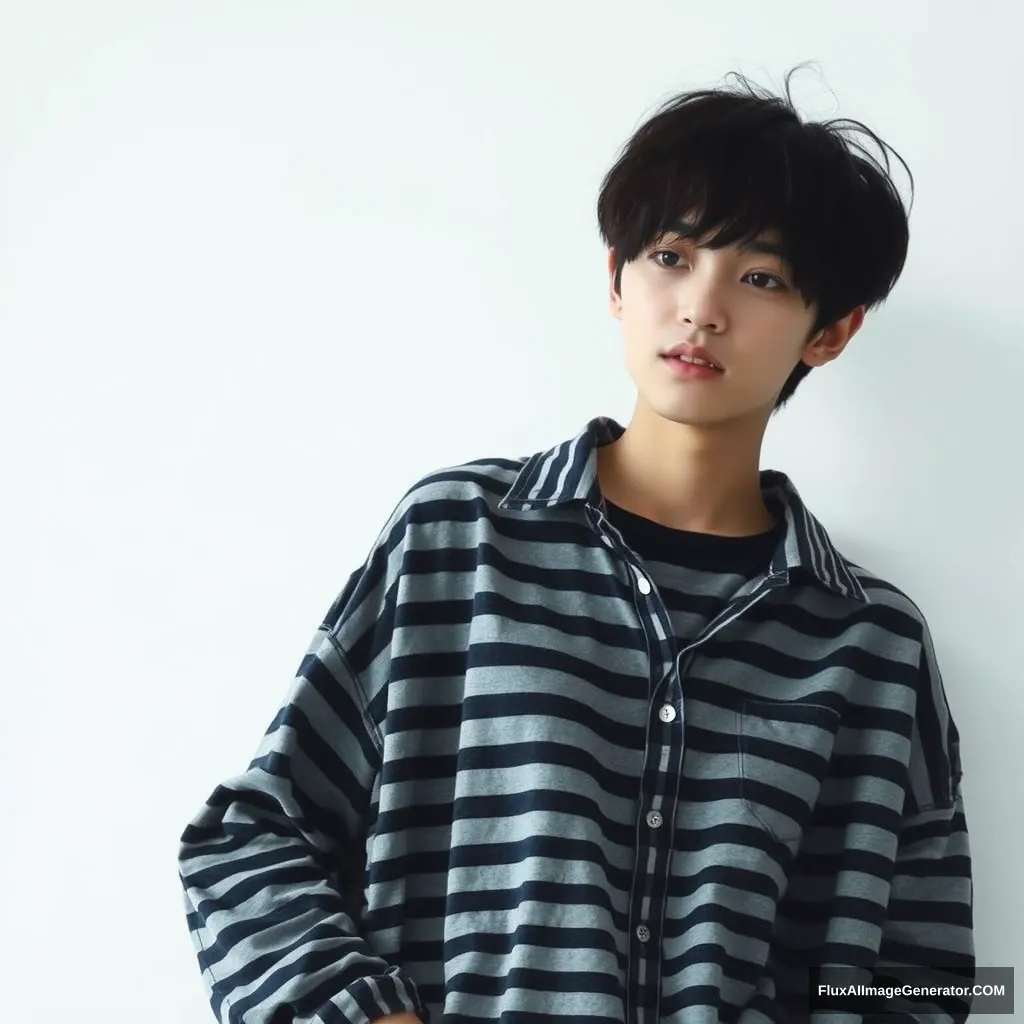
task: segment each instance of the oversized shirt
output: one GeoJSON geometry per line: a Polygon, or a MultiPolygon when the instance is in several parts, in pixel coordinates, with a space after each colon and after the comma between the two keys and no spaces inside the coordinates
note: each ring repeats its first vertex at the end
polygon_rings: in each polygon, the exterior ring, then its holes
{"type": "Polygon", "coordinates": [[[215,788],[182,835],[179,863],[189,926],[214,1014],[221,1024],[367,1024],[387,1014],[410,1010],[430,1024],[490,1021],[506,1024],[706,1024],[807,1019],[808,970],[823,965],[878,968],[973,970],[972,880],[958,738],[925,616],[899,588],[842,556],[784,472],[761,470],[761,490],[779,528],[758,538],[688,537],[642,552],[628,514],[607,502],[598,485],[596,450],[624,433],[612,418],[596,417],[576,435],[530,457],[486,458],[428,473],[405,492],[370,550],[334,599],[248,769],[215,788]]]}

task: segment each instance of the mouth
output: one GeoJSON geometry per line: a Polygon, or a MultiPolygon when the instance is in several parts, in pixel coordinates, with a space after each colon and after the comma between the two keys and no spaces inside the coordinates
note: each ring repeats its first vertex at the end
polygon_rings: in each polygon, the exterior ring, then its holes
{"type": "Polygon", "coordinates": [[[724,375],[724,370],[718,367],[700,363],[693,363],[676,356],[666,356],[662,355],[661,359],[675,375],[684,379],[701,380],[711,380],[724,375]]]}

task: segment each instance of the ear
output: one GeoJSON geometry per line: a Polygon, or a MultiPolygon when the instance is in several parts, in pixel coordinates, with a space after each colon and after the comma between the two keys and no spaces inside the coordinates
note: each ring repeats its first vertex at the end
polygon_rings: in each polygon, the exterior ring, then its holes
{"type": "Polygon", "coordinates": [[[620,318],[622,309],[621,294],[615,290],[615,282],[616,256],[614,248],[609,248],[607,262],[609,277],[609,310],[614,317],[620,318]]]}
{"type": "Polygon", "coordinates": [[[865,316],[865,307],[862,305],[857,307],[848,315],[820,330],[810,340],[800,360],[812,367],[822,366],[838,357],[863,324],[865,316]]]}

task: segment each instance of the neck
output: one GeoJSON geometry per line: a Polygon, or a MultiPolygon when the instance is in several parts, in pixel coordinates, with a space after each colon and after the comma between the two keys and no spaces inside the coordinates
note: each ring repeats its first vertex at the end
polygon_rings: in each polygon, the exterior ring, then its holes
{"type": "Polygon", "coordinates": [[[763,499],[759,479],[760,457],[765,423],[743,422],[699,427],[670,421],[638,402],[633,418],[620,439],[598,449],[598,483],[605,498],[620,507],[671,528],[723,536],[748,536],[770,530],[776,524],[763,499]]]}

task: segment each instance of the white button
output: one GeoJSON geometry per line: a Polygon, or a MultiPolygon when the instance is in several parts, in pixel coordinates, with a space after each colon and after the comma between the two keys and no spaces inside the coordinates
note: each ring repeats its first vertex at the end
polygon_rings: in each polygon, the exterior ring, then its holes
{"type": "Polygon", "coordinates": [[[660,720],[666,723],[671,722],[676,718],[676,710],[674,706],[670,704],[663,704],[659,711],[660,720]]]}
{"type": "Polygon", "coordinates": [[[636,934],[640,942],[645,943],[650,939],[650,929],[642,925],[637,927],[636,934]]]}
{"type": "Polygon", "coordinates": [[[649,580],[644,576],[638,573],[638,588],[642,594],[649,594],[652,588],[649,580]]]}
{"type": "Polygon", "coordinates": [[[650,811],[646,816],[647,825],[654,829],[659,828],[663,822],[663,817],[658,811],[650,811]]]}

